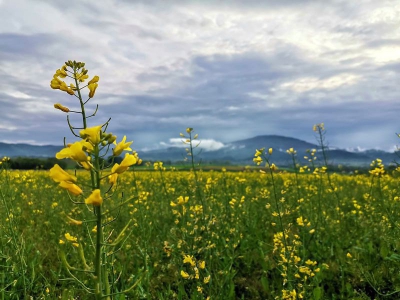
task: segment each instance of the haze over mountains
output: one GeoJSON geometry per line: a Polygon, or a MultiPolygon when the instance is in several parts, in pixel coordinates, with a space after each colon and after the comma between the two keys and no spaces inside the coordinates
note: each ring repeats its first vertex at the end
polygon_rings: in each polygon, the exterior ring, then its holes
{"type": "MultiPolygon", "coordinates": [[[[201,150],[200,154],[197,155],[197,159],[201,159],[205,163],[253,164],[252,160],[254,156],[255,150],[264,147],[274,149],[271,161],[282,166],[291,165],[291,157],[286,153],[286,149],[293,148],[297,151],[298,161],[302,164],[306,162],[304,158],[307,154],[307,149],[319,149],[318,145],[294,138],[275,135],[265,135],[227,143],[215,150],[201,149],[201,146],[195,150],[201,150]]],[[[352,152],[331,147],[328,153],[328,159],[330,164],[339,165],[337,164],[356,166],[366,166],[370,164],[372,160],[379,158],[383,160],[384,164],[388,164],[400,160],[399,156],[395,153],[386,152],[381,150],[369,150],[352,152]]],[[[53,157],[64,146],[59,146],[49,145],[41,146],[25,144],[9,144],[0,142],[0,157],[6,156],[13,157],[53,157]]],[[[168,146],[164,148],[152,150],[139,150],[139,155],[143,160],[160,161],[172,161],[170,162],[182,161],[187,156],[184,147],[168,146]]],[[[317,157],[322,158],[322,154],[317,152],[317,157]]]]}

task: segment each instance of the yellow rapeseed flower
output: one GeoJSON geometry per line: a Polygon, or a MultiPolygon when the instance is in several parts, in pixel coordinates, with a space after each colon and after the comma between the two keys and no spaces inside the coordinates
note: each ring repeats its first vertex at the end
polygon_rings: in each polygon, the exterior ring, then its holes
{"type": "Polygon", "coordinates": [[[189,200],[189,196],[184,197],[182,196],[178,197],[178,203],[176,204],[181,205],[182,205],[188,202],[189,200]]]}
{"type": "Polygon", "coordinates": [[[137,162],[137,158],[133,155],[128,153],[127,152],[123,160],[119,166],[114,170],[115,173],[120,174],[124,172],[129,169],[129,167],[133,165],[137,162]]]}
{"type": "Polygon", "coordinates": [[[88,85],[92,84],[93,83],[97,83],[99,80],[99,75],[98,77],[97,75],[93,77],[88,83],[88,85]]]}
{"type": "Polygon", "coordinates": [[[203,281],[206,285],[210,280],[210,276],[209,274],[206,278],[205,276],[203,281]]]}
{"type": "Polygon", "coordinates": [[[185,279],[189,278],[189,274],[186,272],[182,270],[181,269],[181,273],[180,273],[183,278],[185,279]]]}
{"type": "Polygon", "coordinates": [[[256,156],[258,157],[253,158],[253,161],[258,165],[260,165],[263,160],[262,159],[260,156],[256,156]]]}
{"type": "Polygon", "coordinates": [[[198,267],[201,269],[205,269],[205,261],[199,261],[198,263],[198,267]]]}
{"type": "Polygon", "coordinates": [[[92,145],[82,140],[74,143],[68,146],[57,153],[56,156],[57,159],[70,158],[77,162],[87,162],[89,159],[87,155],[83,149],[85,147],[88,151],[93,149],[92,145]]]}
{"type": "Polygon", "coordinates": [[[62,77],[60,78],[65,78],[67,76],[66,69],[66,65],[64,65],[61,69],[57,69],[55,75],[53,76],[62,77]]]}
{"type": "Polygon", "coordinates": [[[115,163],[111,170],[112,174],[108,176],[109,180],[109,183],[112,184],[116,184],[118,176],[118,172],[117,174],[116,171],[120,165],[117,163],[115,163]]]}
{"type": "Polygon", "coordinates": [[[113,154],[114,156],[118,156],[124,151],[131,151],[133,150],[129,147],[133,142],[131,141],[126,143],[126,136],[125,135],[120,143],[119,141],[118,145],[114,140],[114,144],[117,146],[113,149],[113,154]]]}
{"type": "Polygon", "coordinates": [[[194,259],[192,255],[184,255],[184,259],[183,262],[184,264],[187,263],[191,265],[192,267],[196,267],[194,266],[196,265],[194,259]]]}
{"type": "Polygon", "coordinates": [[[256,148],[256,152],[254,156],[257,157],[261,155],[262,155],[262,151],[257,149],[256,148]]]}
{"type": "Polygon", "coordinates": [[[61,83],[59,87],[59,89],[66,92],[71,95],[74,95],[74,92],[72,88],[67,86],[67,84],[63,81],[61,81],[61,83]]]}
{"type": "Polygon", "coordinates": [[[56,182],[66,181],[75,183],[76,181],[77,183],[77,179],[75,176],[71,175],[65,171],[57,164],[55,164],[50,170],[50,177],[56,182]]]}
{"type": "Polygon", "coordinates": [[[297,218],[296,221],[299,226],[304,226],[304,224],[303,217],[301,216],[297,218]]]}
{"type": "Polygon", "coordinates": [[[102,126],[95,126],[93,127],[87,128],[80,131],[80,136],[84,139],[88,139],[94,145],[99,143],[100,141],[100,134],[102,126]]]}
{"type": "Polygon", "coordinates": [[[61,181],[59,185],[62,188],[66,189],[72,194],[76,196],[81,195],[83,192],[81,188],[75,184],[70,182],[65,181],[61,181]]]}
{"type": "Polygon", "coordinates": [[[56,77],[52,77],[54,78],[52,79],[50,85],[52,89],[60,89],[61,85],[63,81],[56,77]]]}
{"type": "Polygon", "coordinates": [[[64,235],[67,240],[73,242],[77,242],[77,237],[75,237],[69,234],[70,233],[65,233],[65,235],[64,235]]]}
{"type": "Polygon", "coordinates": [[[90,92],[89,93],[89,98],[93,98],[93,97],[98,86],[98,84],[96,83],[92,83],[88,85],[88,88],[90,92]]]}
{"type": "Polygon", "coordinates": [[[91,204],[95,206],[100,206],[102,204],[103,200],[103,198],[101,196],[100,191],[99,189],[95,189],[89,197],[85,199],[85,203],[87,204],[91,204]]]}

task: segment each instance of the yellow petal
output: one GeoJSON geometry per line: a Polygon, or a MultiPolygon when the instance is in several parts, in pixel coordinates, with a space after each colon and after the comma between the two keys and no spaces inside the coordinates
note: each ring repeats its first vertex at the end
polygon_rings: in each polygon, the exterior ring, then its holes
{"type": "Polygon", "coordinates": [[[96,83],[92,83],[88,85],[88,88],[90,92],[89,93],[89,98],[93,98],[93,97],[98,86],[98,84],[96,83]]]}
{"type": "Polygon", "coordinates": [[[73,183],[72,183],[65,181],[61,181],[59,185],[62,188],[66,189],[72,194],[76,196],[81,195],[83,193],[80,187],[73,183]]]}
{"type": "Polygon", "coordinates": [[[56,182],[67,181],[75,183],[77,180],[78,179],[74,176],[69,174],[65,171],[57,164],[55,164],[50,170],[50,177],[56,182]]]}
{"type": "Polygon", "coordinates": [[[85,198],[85,203],[87,204],[91,204],[95,206],[100,206],[102,204],[103,200],[103,198],[101,196],[100,191],[99,189],[95,189],[90,196],[86,199],[85,198]]]}
{"type": "Polygon", "coordinates": [[[124,151],[132,151],[132,150],[129,146],[133,143],[132,141],[127,143],[125,142],[126,140],[126,136],[124,136],[122,140],[122,141],[117,144],[116,143],[115,141],[114,144],[116,144],[116,146],[113,150],[113,154],[114,156],[118,156],[124,151]]]}
{"type": "Polygon", "coordinates": [[[98,77],[97,75],[93,77],[88,83],[88,85],[92,84],[93,83],[97,83],[99,80],[99,75],[98,77]]]}
{"type": "Polygon", "coordinates": [[[87,128],[80,131],[80,135],[83,139],[87,139],[91,141],[94,144],[98,144],[100,141],[100,134],[102,126],[96,126],[88,128],[87,128]]]}

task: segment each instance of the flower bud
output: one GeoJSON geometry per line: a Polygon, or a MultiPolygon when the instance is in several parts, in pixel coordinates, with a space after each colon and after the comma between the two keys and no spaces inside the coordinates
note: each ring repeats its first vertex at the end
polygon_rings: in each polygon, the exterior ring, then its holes
{"type": "Polygon", "coordinates": [[[110,144],[114,143],[115,140],[116,142],[117,137],[115,135],[111,136],[108,140],[109,145],[110,144]]]}
{"type": "Polygon", "coordinates": [[[99,75],[98,77],[97,75],[93,77],[88,83],[88,85],[90,85],[94,83],[97,83],[99,80],[99,75]]]}
{"type": "Polygon", "coordinates": [[[55,108],[67,113],[70,111],[69,108],[66,107],[58,103],[56,103],[55,105],[54,103],[54,108],[55,108]]]}
{"type": "MultiPolygon", "coordinates": [[[[98,86],[98,84],[96,83],[92,83],[88,85],[88,88],[90,92],[89,93],[89,98],[93,98],[96,90],[98,86]]],[[[87,76],[86,74],[85,76],[87,76]]]]}

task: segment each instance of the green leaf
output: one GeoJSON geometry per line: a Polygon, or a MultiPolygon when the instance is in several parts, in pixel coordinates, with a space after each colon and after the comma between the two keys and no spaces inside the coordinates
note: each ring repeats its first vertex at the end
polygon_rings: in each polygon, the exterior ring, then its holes
{"type": "Polygon", "coordinates": [[[269,286],[268,279],[266,277],[262,276],[261,279],[261,283],[264,290],[264,291],[268,292],[269,290],[269,286]]]}
{"type": "Polygon", "coordinates": [[[318,300],[321,299],[322,295],[322,288],[320,287],[316,287],[315,289],[314,287],[313,294],[313,298],[314,300],[318,300]]]}
{"type": "Polygon", "coordinates": [[[380,255],[382,258],[386,258],[388,256],[389,252],[389,250],[387,246],[385,245],[387,244],[383,244],[380,248],[380,255]]]}
{"type": "Polygon", "coordinates": [[[389,256],[387,256],[386,255],[385,260],[394,261],[398,261],[396,262],[400,261],[400,255],[398,254],[393,253],[389,256]]]}

